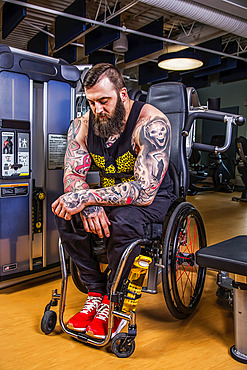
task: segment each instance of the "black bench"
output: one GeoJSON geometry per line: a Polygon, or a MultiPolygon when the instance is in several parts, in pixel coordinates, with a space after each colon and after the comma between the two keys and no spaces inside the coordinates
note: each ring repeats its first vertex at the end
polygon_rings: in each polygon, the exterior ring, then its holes
{"type": "Polygon", "coordinates": [[[235,274],[235,280],[232,281],[233,295],[234,319],[235,345],[231,347],[230,352],[232,357],[236,360],[243,363],[247,363],[247,342],[246,338],[247,332],[247,256],[247,235],[241,235],[199,250],[196,254],[196,261],[198,265],[224,271],[235,274]]]}

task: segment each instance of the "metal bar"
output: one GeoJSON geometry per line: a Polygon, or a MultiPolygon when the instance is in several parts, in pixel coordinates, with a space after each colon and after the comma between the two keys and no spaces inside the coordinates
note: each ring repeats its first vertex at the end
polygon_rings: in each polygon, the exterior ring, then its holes
{"type": "MultiPolygon", "coordinates": [[[[45,194],[47,194],[47,188],[46,190],[47,182],[47,136],[48,114],[48,86],[47,82],[44,83],[43,98],[43,143],[44,147],[43,176],[43,182],[42,187],[45,194]]],[[[47,198],[42,202],[43,212],[43,232],[42,230],[43,237],[43,241],[42,245],[43,251],[42,255],[43,257],[43,267],[46,267],[47,263],[47,198]]]]}
{"type": "Polygon", "coordinates": [[[124,267],[129,256],[133,249],[138,245],[145,245],[151,242],[146,239],[139,239],[129,245],[125,250],[122,255],[115,274],[111,288],[111,295],[115,293],[119,283],[124,267]]]}
{"type": "Polygon", "coordinates": [[[40,59],[44,61],[48,61],[54,63],[59,63],[59,59],[49,56],[38,54],[36,54],[36,53],[24,50],[12,47],[10,47],[10,49],[11,51],[24,56],[34,57],[40,59]]]}
{"type": "MultiPolygon", "coordinates": [[[[135,0],[128,4],[122,8],[110,15],[103,21],[105,22],[100,22],[99,21],[100,25],[104,25],[106,20],[106,22],[121,14],[122,13],[135,5],[139,2],[139,0],[135,0]]],[[[98,25],[94,25],[86,30],[76,37],[61,47],[55,50],[57,51],[61,50],[64,47],[81,38],[87,34],[91,32],[99,27],[98,25]]],[[[96,17],[94,21],[96,21],[97,17],[96,17]]]]}
{"type": "Polygon", "coordinates": [[[32,172],[33,164],[33,134],[32,136],[34,121],[34,89],[33,80],[30,79],[30,114],[29,118],[30,122],[30,166],[29,173],[30,171],[29,190],[29,261],[30,271],[34,270],[33,269],[33,257],[32,240],[33,236],[32,229],[32,209],[33,203],[32,205],[33,183],[33,170],[32,172]]]}
{"type": "Polygon", "coordinates": [[[47,34],[47,35],[52,37],[55,38],[55,36],[51,33],[29,22],[30,21],[23,20],[23,22],[36,29],[43,33],[47,34]]]}
{"type": "Polygon", "coordinates": [[[61,267],[62,278],[61,289],[60,301],[59,310],[59,319],[60,325],[63,331],[67,332],[67,330],[64,324],[63,316],[65,309],[66,294],[67,290],[67,285],[68,277],[66,263],[65,259],[64,250],[60,239],[59,238],[59,243],[58,248],[59,246],[59,252],[61,267]]]}
{"type": "MultiPolygon", "coordinates": [[[[109,320],[110,328],[108,325],[108,334],[104,340],[100,341],[95,340],[82,333],[78,333],[74,332],[66,327],[64,323],[63,317],[65,309],[66,296],[67,288],[68,276],[65,258],[63,246],[59,238],[59,253],[61,265],[62,278],[61,289],[60,301],[59,312],[59,319],[60,325],[63,331],[68,334],[77,339],[85,343],[89,343],[94,345],[98,347],[101,347],[105,345],[110,341],[112,332],[113,322],[113,315],[109,314],[109,320]]],[[[114,308],[114,303],[110,303],[110,314],[114,308]]]]}
{"type": "Polygon", "coordinates": [[[213,50],[198,46],[181,42],[150,34],[146,34],[146,33],[126,28],[127,27],[123,26],[122,27],[100,22],[98,21],[83,17],[77,16],[62,12],[30,4],[15,0],[5,0],[5,2],[11,3],[25,7],[35,9],[44,12],[62,16],[80,21],[94,24],[100,26],[117,30],[124,32],[157,40],[169,43],[193,48],[193,49],[227,57],[234,59],[241,60],[247,63],[247,58],[244,58],[237,56],[213,50]]]}
{"type": "Polygon", "coordinates": [[[74,120],[76,118],[75,111],[75,104],[76,90],[75,88],[71,88],[71,107],[70,116],[70,120],[74,120]]]}

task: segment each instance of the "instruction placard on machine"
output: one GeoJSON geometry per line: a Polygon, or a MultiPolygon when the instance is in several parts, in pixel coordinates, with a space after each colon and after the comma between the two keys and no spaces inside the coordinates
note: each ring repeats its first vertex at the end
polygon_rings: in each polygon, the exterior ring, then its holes
{"type": "Polygon", "coordinates": [[[53,134],[49,134],[48,137],[48,169],[63,169],[64,167],[64,158],[67,146],[67,136],[65,135],[53,134]]]}
{"type": "Polygon", "coordinates": [[[29,166],[30,162],[29,147],[29,133],[25,132],[17,132],[17,136],[15,135],[16,131],[1,131],[2,141],[2,167],[1,171],[2,177],[20,177],[18,176],[29,177],[29,166]]]}
{"type": "Polygon", "coordinates": [[[28,176],[29,174],[29,165],[30,161],[29,154],[30,153],[29,146],[29,133],[22,132],[18,132],[17,135],[18,146],[17,159],[17,163],[21,166],[19,170],[20,176],[28,176]]]}
{"type": "Polygon", "coordinates": [[[12,167],[15,161],[15,133],[13,132],[7,131],[9,132],[2,132],[2,175],[5,176],[9,176],[13,175],[15,171],[12,167]]]}

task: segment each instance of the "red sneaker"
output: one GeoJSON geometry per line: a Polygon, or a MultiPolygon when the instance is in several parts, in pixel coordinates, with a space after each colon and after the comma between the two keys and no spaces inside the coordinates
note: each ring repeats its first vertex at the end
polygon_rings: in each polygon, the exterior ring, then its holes
{"type": "MultiPolygon", "coordinates": [[[[108,331],[108,327],[109,307],[109,300],[107,296],[108,295],[105,295],[97,313],[93,320],[88,326],[86,332],[86,334],[92,337],[100,339],[105,339],[107,335],[108,331]]],[[[122,330],[122,329],[126,324],[126,320],[115,317],[114,318],[114,326],[112,330],[112,338],[122,330]]]]}
{"type": "Polygon", "coordinates": [[[78,331],[86,331],[88,324],[92,321],[95,316],[102,301],[102,294],[93,292],[89,292],[88,295],[86,302],[82,310],[76,314],[71,318],[69,320],[67,323],[67,328],[72,329],[78,331]]]}

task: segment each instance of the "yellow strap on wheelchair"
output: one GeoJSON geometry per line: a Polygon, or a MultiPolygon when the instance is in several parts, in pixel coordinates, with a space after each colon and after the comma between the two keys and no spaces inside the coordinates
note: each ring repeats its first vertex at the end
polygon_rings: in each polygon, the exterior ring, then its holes
{"type": "Polygon", "coordinates": [[[125,297],[122,308],[122,311],[125,312],[129,313],[131,311],[135,311],[137,304],[138,301],[141,295],[142,288],[145,276],[148,269],[149,265],[152,261],[153,260],[149,257],[142,255],[138,255],[140,256],[136,257],[131,269],[128,279],[126,296],[125,297]]]}

